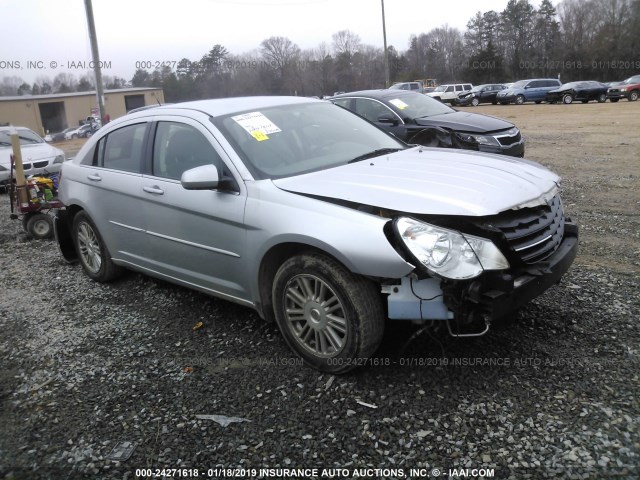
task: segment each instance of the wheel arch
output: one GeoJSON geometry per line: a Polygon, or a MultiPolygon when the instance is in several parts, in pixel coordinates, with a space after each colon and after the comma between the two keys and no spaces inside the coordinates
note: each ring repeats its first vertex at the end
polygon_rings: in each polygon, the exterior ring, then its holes
{"type": "Polygon", "coordinates": [[[311,253],[320,254],[332,259],[342,265],[347,269],[353,272],[353,268],[348,265],[349,262],[342,259],[325,249],[307,243],[297,242],[286,242],[271,246],[263,256],[258,271],[258,299],[256,303],[256,308],[261,318],[269,322],[274,322],[275,318],[273,310],[272,297],[272,286],[276,273],[285,260],[294,256],[306,253],[311,253]]]}

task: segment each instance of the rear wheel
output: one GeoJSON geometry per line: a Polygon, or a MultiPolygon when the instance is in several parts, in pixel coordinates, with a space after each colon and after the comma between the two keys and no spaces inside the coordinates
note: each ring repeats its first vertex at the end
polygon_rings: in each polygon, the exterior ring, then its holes
{"type": "Polygon", "coordinates": [[[380,295],[374,284],[368,280],[352,273],[335,260],[320,254],[310,253],[295,256],[284,262],[275,275],[272,288],[272,297],[275,316],[280,329],[289,347],[309,365],[324,372],[343,373],[352,369],[375,352],[382,338],[384,327],[384,313],[380,295]]]}
{"type": "Polygon", "coordinates": [[[573,97],[571,94],[567,94],[562,97],[563,104],[571,104],[573,101],[573,97]]]}
{"type": "Polygon", "coordinates": [[[23,225],[25,229],[29,234],[29,235],[35,239],[47,239],[53,237],[54,232],[52,219],[49,215],[39,212],[25,215],[23,219],[23,225]]]}
{"type": "Polygon", "coordinates": [[[629,95],[628,100],[631,101],[637,101],[640,95],[640,92],[637,90],[633,90],[629,95]]]}
{"type": "Polygon", "coordinates": [[[598,103],[602,103],[606,102],[607,97],[605,93],[601,93],[597,98],[598,103]]]}
{"type": "Polygon", "coordinates": [[[74,217],[72,231],[72,235],[81,264],[86,274],[95,281],[102,282],[106,282],[115,278],[121,273],[121,268],[114,264],[101,236],[93,222],[85,212],[81,211],[74,217]]]}
{"type": "Polygon", "coordinates": [[[518,95],[515,100],[515,102],[517,105],[521,105],[525,103],[525,99],[523,95],[518,95]]]}

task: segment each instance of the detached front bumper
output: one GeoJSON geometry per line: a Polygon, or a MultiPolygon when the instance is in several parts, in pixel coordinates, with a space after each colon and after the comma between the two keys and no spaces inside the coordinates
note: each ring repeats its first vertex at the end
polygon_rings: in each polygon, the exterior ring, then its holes
{"type": "Polygon", "coordinates": [[[477,279],[465,284],[458,282],[448,282],[443,285],[444,301],[448,308],[454,312],[455,318],[467,322],[480,317],[492,319],[499,319],[518,309],[560,281],[561,277],[566,273],[576,257],[578,248],[578,229],[577,225],[567,220],[565,224],[565,236],[553,255],[545,261],[517,269],[504,272],[487,272],[477,279]]]}

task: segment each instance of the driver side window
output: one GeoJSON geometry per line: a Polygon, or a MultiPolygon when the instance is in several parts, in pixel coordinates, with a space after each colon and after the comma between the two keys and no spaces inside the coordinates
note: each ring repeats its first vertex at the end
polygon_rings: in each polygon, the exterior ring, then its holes
{"type": "Polygon", "coordinates": [[[367,99],[359,98],[356,101],[356,113],[363,117],[372,122],[377,122],[380,116],[393,116],[393,112],[390,111],[387,107],[376,101],[371,100],[367,99]]]}
{"type": "Polygon", "coordinates": [[[173,122],[158,122],[154,143],[153,154],[153,175],[171,179],[179,180],[185,170],[208,164],[214,164],[221,172],[223,163],[220,157],[211,144],[199,131],[189,125],[173,122]]]}

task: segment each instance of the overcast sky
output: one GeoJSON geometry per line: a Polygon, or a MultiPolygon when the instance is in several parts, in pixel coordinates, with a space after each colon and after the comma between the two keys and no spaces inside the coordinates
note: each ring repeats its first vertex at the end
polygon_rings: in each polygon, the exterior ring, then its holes
{"type": "MultiPolygon", "coordinates": [[[[232,54],[246,53],[258,48],[261,41],[272,36],[287,37],[303,49],[316,47],[324,41],[330,47],[332,34],[342,30],[349,30],[359,35],[364,43],[383,47],[381,0],[113,0],[92,0],[101,59],[107,65],[102,74],[115,75],[130,80],[136,69],[136,62],[178,61],[184,58],[197,61],[216,44],[221,44],[232,54]]],[[[78,78],[88,70],[82,63],[91,60],[84,0],[0,0],[1,22],[0,37],[0,77],[16,75],[31,83],[40,75],[52,77],[61,72],[74,73],[78,78]]],[[[423,33],[445,24],[464,31],[467,22],[477,11],[504,10],[508,0],[385,0],[387,42],[401,51],[407,49],[409,35],[423,33]]],[[[536,8],[540,2],[532,0],[536,8]]]]}

